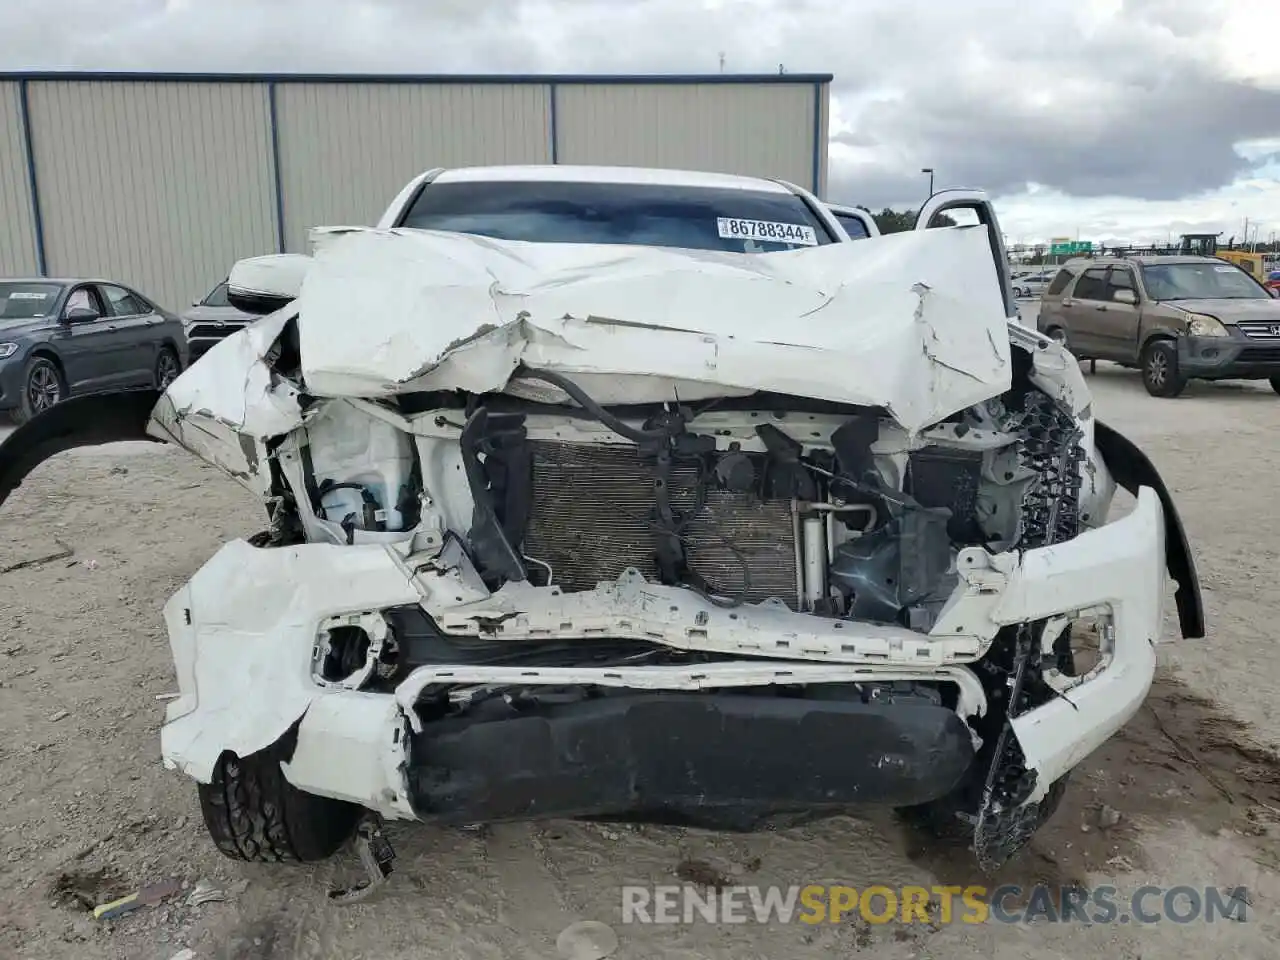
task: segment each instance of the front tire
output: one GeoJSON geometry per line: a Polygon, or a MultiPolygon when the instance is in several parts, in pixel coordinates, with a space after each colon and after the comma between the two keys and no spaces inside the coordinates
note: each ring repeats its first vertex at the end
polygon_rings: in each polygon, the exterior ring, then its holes
{"type": "MultiPolygon", "coordinates": [[[[913,807],[899,808],[898,815],[905,824],[927,836],[947,844],[973,844],[976,812],[980,809],[988,768],[984,768],[975,758],[975,763],[962,780],[948,795],[913,807]]],[[[1069,771],[1051,785],[1038,805],[1036,830],[1045,823],[1058,811],[1072,775],[1069,771]]],[[[1057,637],[1052,667],[1069,677],[1079,676],[1071,641],[1071,632],[1070,627],[1057,637]]],[[[982,733],[987,739],[995,736],[997,730],[989,728],[982,733]]]]}
{"type": "Polygon", "coordinates": [[[1273,390],[1278,394],[1280,394],[1280,376],[1276,377],[1270,377],[1269,382],[1273,390]]]}
{"type": "MultiPolygon", "coordinates": [[[[911,828],[934,840],[947,845],[968,845],[973,843],[975,831],[972,811],[978,809],[981,801],[981,781],[987,771],[978,768],[966,777],[969,781],[951,795],[913,807],[899,808],[898,813],[901,820],[911,828]]],[[[1051,819],[1061,805],[1070,777],[1070,772],[1049,786],[1045,796],[1039,801],[1037,813],[1037,829],[1051,819]]]]}
{"type": "Polygon", "coordinates": [[[204,821],[219,850],[230,859],[253,862],[312,862],[326,859],[338,851],[352,835],[364,809],[356,805],[303,792],[287,782],[279,765],[287,757],[281,742],[243,759],[227,752],[217,760],[211,784],[197,784],[204,821]]]}
{"type": "Polygon", "coordinates": [[[1179,396],[1185,387],[1187,380],[1179,371],[1177,352],[1173,342],[1166,340],[1156,340],[1147,344],[1143,351],[1141,369],[1144,386],[1151,396],[1163,398],[1171,398],[1179,396]]]}
{"type": "Polygon", "coordinates": [[[181,372],[181,364],[176,352],[171,347],[165,346],[158,353],[154,370],[154,382],[156,389],[163,392],[177,377],[181,372]]]}
{"type": "Polygon", "coordinates": [[[24,372],[19,406],[10,412],[11,419],[18,424],[22,424],[65,399],[68,394],[65,379],[57,365],[47,357],[35,356],[29,360],[24,372]]]}

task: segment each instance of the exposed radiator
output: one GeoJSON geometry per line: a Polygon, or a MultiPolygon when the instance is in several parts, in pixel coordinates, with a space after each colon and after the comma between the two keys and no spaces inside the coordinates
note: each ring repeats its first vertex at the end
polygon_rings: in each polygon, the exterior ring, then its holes
{"type": "MultiPolygon", "coordinates": [[[[656,580],[654,516],[654,467],[640,459],[631,445],[591,445],[532,441],[533,456],[533,504],[523,552],[554,567],[555,582],[567,591],[590,589],[600,582],[615,580],[627,567],[634,567],[648,578],[656,580]]],[[[686,556],[690,568],[726,597],[744,594],[743,561],[750,576],[743,600],[756,603],[775,596],[794,608],[797,602],[796,550],[789,501],[762,501],[755,496],[711,489],[707,492],[705,505],[684,530],[686,556]]],[[[697,500],[697,467],[678,462],[671,471],[671,502],[676,511],[692,509],[697,500]]]]}

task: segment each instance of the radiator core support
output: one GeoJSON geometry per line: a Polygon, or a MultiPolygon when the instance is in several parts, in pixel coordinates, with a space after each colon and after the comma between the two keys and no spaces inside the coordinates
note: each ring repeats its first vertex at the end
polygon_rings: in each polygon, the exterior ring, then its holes
{"type": "MultiPolygon", "coordinates": [[[[636,447],[628,444],[588,444],[535,440],[528,442],[532,452],[532,506],[523,544],[524,555],[553,567],[557,585],[567,592],[593,589],[600,583],[616,580],[626,568],[636,568],[648,579],[659,579],[655,560],[654,465],[640,457],[636,447]]],[[[697,461],[677,459],[670,470],[669,495],[673,509],[689,516],[680,533],[689,569],[702,577],[715,592],[753,604],[776,598],[795,610],[801,596],[791,502],[761,498],[757,492],[739,492],[718,486],[713,478],[701,477],[697,461]]],[[[763,470],[763,457],[749,453],[758,471],[763,470]]]]}

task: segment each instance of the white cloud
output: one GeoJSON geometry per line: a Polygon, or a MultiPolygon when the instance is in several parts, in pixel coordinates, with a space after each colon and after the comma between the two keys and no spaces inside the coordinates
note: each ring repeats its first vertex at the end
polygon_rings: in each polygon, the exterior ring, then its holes
{"type": "Polygon", "coordinates": [[[1280,185],[1268,163],[1280,150],[1280,2],[1273,0],[992,0],[431,0],[46,0],[0,5],[0,68],[348,72],[715,72],[722,51],[730,72],[834,72],[830,177],[832,199],[878,205],[918,203],[927,186],[920,167],[935,166],[939,185],[983,186],[995,193],[1014,233],[1047,236],[1074,231],[1154,240],[1183,223],[1230,231],[1247,215],[1264,221],[1264,234],[1280,227],[1280,185]]]}
{"type": "Polygon", "coordinates": [[[1250,238],[1259,240],[1280,239],[1280,179],[1245,177],[1226,187],[1180,201],[1142,201],[1121,197],[1075,198],[1034,185],[1025,192],[998,198],[997,209],[1009,243],[1042,243],[1055,236],[1067,236],[1109,244],[1137,244],[1175,239],[1182,233],[1222,231],[1224,241],[1233,236],[1238,241],[1244,240],[1244,225],[1247,218],[1250,238]]]}

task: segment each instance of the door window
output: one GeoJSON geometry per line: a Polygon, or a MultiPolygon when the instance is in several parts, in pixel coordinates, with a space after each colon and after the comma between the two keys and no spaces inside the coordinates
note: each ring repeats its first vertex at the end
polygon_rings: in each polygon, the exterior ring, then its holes
{"type": "Polygon", "coordinates": [[[101,289],[110,305],[112,314],[117,317],[134,316],[148,313],[149,309],[137,296],[122,287],[110,285],[101,285],[101,289]]]}
{"type": "Polygon", "coordinates": [[[1112,268],[1108,278],[1107,293],[1106,300],[1115,301],[1117,292],[1123,290],[1128,290],[1136,296],[1136,291],[1132,272],[1124,268],[1112,268]]]}
{"type": "Polygon", "coordinates": [[[71,292],[64,307],[63,314],[64,318],[71,315],[72,311],[90,309],[99,317],[104,315],[103,308],[95,291],[88,287],[79,287],[71,292]]]}
{"type": "Polygon", "coordinates": [[[1103,267],[1095,267],[1085,271],[1077,281],[1074,292],[1074,297],[1079,299],[1103,301],[1107,299],[1107,284],[1106,280],[1107,268],[1103,267]]]}
{"type": "Polygon", "coordinates": [[[1074,275],[1070,269],[1063,267],[1057,274],[1049,286],[1047,291],[1048,295],[1052,296],[1060,294],[1063,292],[1074,275]]]}

